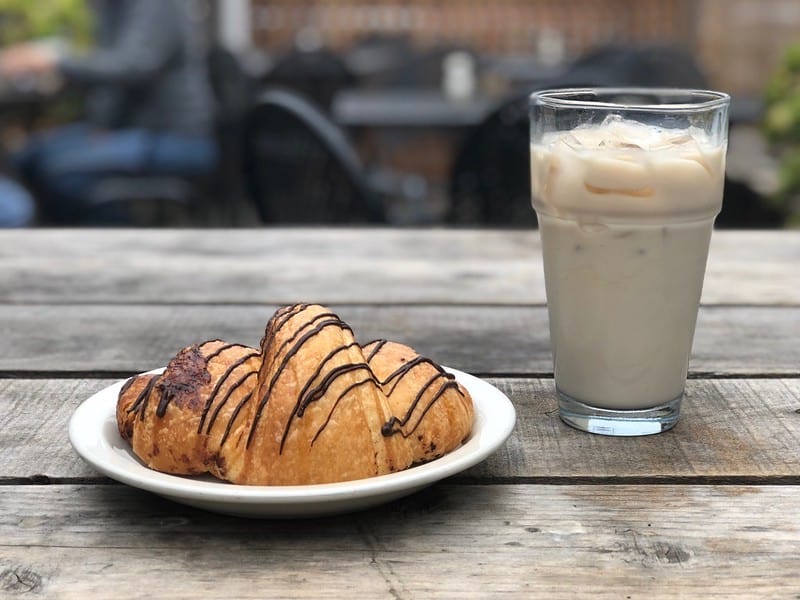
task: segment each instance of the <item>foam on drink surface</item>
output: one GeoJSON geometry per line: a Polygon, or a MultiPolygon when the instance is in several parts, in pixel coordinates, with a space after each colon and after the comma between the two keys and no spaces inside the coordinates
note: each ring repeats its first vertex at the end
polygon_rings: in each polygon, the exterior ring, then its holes
{"type": "Polygon", "coordinates": [[[581,126],[570,131],[549,133],[531,148],[534,204],[537,211],[556,217],[590,222],[663,220],[668,217],[673,220],[684,221],[708,218],[719,213],[725,163],[725,147],[714,143],[698,128],[672,129],[651,126],[612,115],[599,125],[581,126]]]}

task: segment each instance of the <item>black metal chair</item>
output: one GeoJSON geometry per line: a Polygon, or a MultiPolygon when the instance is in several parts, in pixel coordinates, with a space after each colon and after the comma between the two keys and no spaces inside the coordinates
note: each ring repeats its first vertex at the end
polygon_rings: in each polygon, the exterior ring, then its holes
{"type": "Polygon", "coordinates": [[[597,86],[703,88],[707,87],[706,77],[691,56],[682,49],[668,45],[607,45],[591,51],[575,60],[564,74],[538,87],[543,88],[580,87],[597,86]]]}
{"type": "MultiPolygon", "coordinates": [[[[448,219],[450,223],[498,226],[535,226],[536,219],[531,203],[528,99],[530,90],[504,102],[467,136],[455,160],[450,179],[450,210],[448,219]]],[[[596,50],[577,60],[565,74],[539,85],[538,89],[569,87],[602,86],[705,87],[705,77],[688,55],[680,50],[666,46],[627,47],[608,46],[596,50]]]]}
{"type": "Polygon", "coordinates": [[[390,223],[397,225],[427,224],[433,220],[428,207],[429,193],[427,181],[420,175],[401,173],[378,166],[364,166],[347,134],[316,104],[293,90],[277,88],[265,91],[258,99],[246,122],[245,135],[244,169],[247,188],[263,223],[327,224],[390,223]]]}
{"type": "Polygon", "coordinates": [[[338,91],[355,85],[356,77],[349,69],[342,58],[335,53],[325,48],[315,50],[292,50],[278,58],[272,68],[262,82],[265,86],[287,88],[301,94],[326,109],[330,108],[333,98],[338,91]]]}
{"type": "Polygon", "coordinates": [[[269,89],[260,96],[246,122],[245,132],[244,167],[248,189],[263,223],[379,223],[385,221],[384,207],[378,195],[371,189],[363,166],[348,137],[321,109],[298,93],[285,89],[269,89]]]}
{"type": "Polygon", "coordinates": [[[483,225],[507,227],[534,227],[537,222],[531,203],[529,138],[528,93],[510,98],[492,111],[483,122],[466,137],[455,159],[450,178],[450,202],[448,222],[459,225],[483,225]]]}

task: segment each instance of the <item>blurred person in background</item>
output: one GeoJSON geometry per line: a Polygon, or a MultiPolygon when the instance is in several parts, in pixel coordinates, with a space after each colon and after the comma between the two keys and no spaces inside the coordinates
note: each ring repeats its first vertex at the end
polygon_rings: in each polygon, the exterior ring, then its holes
{"type": "Polygon", "coordinates": [[[44,221],[54,223],[120,221],[120,213],[93,210],[89,205],[92,189],[107,176],[144,174],[199,175],[211,171],[216,164],[217,150],[213,135],[213,96],[208,79],[201,23],[193,18],[191,0],[90,0],[96,27],[94,50],[83,56],[70,54],[56,44],[29,43],[11,47],[0,53],[0,74],[7,77],[60,76],[66,83],[84,86],[88,91],[85,121],[34,136],[15,156],[15,163],[22,178],[36,193],[44,221]]]}

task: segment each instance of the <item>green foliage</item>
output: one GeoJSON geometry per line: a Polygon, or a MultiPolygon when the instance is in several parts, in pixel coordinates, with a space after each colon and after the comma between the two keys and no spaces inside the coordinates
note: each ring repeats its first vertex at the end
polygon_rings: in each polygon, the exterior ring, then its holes
{"type": "MultiPolygon", "coordinates": [[[[86,0],[0,0],[0,49],[17,43],[52,37],[62,37],[70,46],[79,48],[88,46],[92,36],[92,24],[91,13],[86,0]]],[[[80,113],[82,103],[81,99],[70,94],[66,94],[55,99],[38,113],[37,122],[33,127],[54,125],[75,120],[80,113]]]]}
{"type": "Polygon", "coordinates": [[[797,199],[800,195],[800,42],[788,48],[783,60],[769,82],[765,91],[765,111],[763,121],[763,130],[769,143],[780,158],[780,175],[781,188],[777,197],[773,199],[775,203],[784,207],[790,214],[789,220],[793,222],[798,219],[798,210],[791,205],[797,205],[797,199]]]}
{"type": "Polygon", "coordinates": [[[0,45],[7,45],[18,42],[28,41],[32,39],[53,36],[61,36],[69,38],[70,42],[77,45],[86,44],[90,38],[91,20],[89,11],[85,0],[0,0],[0,45]]]}

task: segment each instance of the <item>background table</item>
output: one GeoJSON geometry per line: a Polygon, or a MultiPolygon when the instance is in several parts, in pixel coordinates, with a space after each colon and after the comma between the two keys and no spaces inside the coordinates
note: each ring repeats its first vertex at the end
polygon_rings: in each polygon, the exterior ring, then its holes
{"type": "Polygon", "coordinates": [[[596,598],[709,597],[798,597],[800,583],[800,232],[715,232],[683,413],[674,431],[640,439],[605,438],[574,431],[558,421],[552,378],[539,240],[537,232],[309,229],[235,231],[74,231],[40,230],[0,232],[0,465],[0,598],[32,593],[39,597],[254,598],[275,597],[452,598],[525,597],[570,598],[585,594],[596,598]],[[67,438],[67,421],[80,402],[116,379],[164,364],[180,347],[213,336],[255,345],[275,307],[300,300],[327,302],[365,339],[380,336],[402,340],[445,364],[486,378],[513,399],[519,422],[505,447],[481,465],[406,499],[353,515],[300,521],[256,521],[220,516],[181,506],[101,477],[72,451],[67,438]]]}
{"type": "Polygon", "coordinates": [[[439,90],[400,89],[347,89],[335,94],[331,109],[333,119],[344,127],[405,128],[443,129],[471,127],[479,124],[497,104],[499,100],[480,95],[460,100],[449,99],[439,90]]]}

